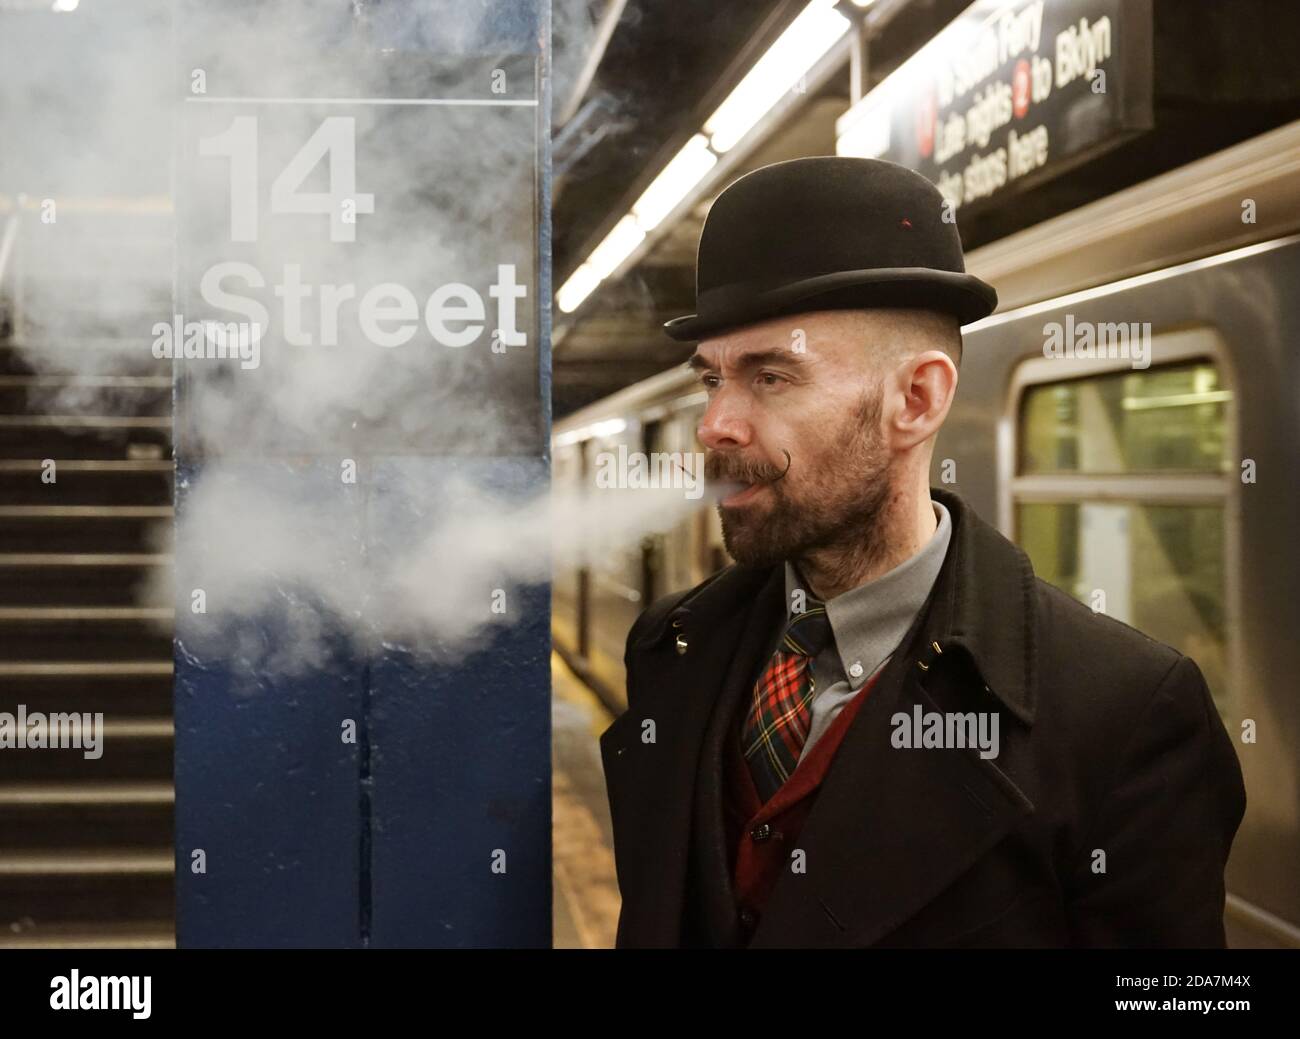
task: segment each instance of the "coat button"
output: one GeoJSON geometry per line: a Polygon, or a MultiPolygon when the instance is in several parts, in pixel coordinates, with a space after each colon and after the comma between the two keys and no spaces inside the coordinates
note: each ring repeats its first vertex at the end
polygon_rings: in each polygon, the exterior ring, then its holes
{"type": "Polygon", "coordinates": [[[688,647],[688,643],[684,636],[678,635],[675,641],[675,648],[678,655],[684,655],[687,651],[688,647]]]}

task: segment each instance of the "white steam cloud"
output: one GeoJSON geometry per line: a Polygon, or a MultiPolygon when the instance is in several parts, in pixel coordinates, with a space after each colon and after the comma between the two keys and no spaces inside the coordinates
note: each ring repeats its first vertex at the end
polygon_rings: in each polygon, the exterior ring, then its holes
{"type": "MultiPolygon", "coordinates": [[[[174,595],[184,652],[235,662],[249,675],[317,667],[341,634],[365,651],[389,639],[433,653],[464,653],[517,615],[518,591],[601,555],[631,550],[649,533],[668,530],[711,501],[674,490],[598,491],[554,498],[541,475],[536,177],[538,83],[525,47],[484,29],[493,5],[454,2],[228,3],[85,0],[70,14],[7,0],[0,8],[0,210],[21,214],[13,267],[0,286],[11,337],[35,371],[175,376],[180,555],[174,595]],[[158,325],[208,320],[256,325],[261,352],[255,368],[220,359],[157,359],[158,325]],[[498,287],[504,265],[524,288],[513,343],[498,287]],[[396,101],[490,99],[493,104],[302,104],[293,98],[360,98],[396,101]],[[508,457],[523,474],[508,494],[490,471],[508,457]],[[436,323],[465,293],[445,286],[466,286],[483,302],[436,323]],[[399,345],[376,345],[376,330],[412,329],[399,345]],[[354,242],[332,212],[341,203],[352,208],[354,242]],[[445,342],[477,324],[482,333],[464,346],[445,342]],[[249,618],[266,620],[265,634],[250,633],[249,618]]],[[[43,406],[57,414],[121,414],[135,398],[128,390],[84,382],[50,386],[43,406]]],[[[556,0],[557,55],[580,64],[593,26],[586,2],[556,0]]]]}

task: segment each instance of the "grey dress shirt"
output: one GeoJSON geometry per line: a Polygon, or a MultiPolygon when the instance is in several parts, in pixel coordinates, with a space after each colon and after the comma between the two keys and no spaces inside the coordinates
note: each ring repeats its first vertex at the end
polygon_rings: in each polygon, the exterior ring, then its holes
{"type": "MultiPolygon", "coordinates": [[[[932,500],[938,527],[929,541],[916,554],[881,576],[826,601],[826,608],[834,638],[813,661],[814,694],[810,732],[801,752],[801,761],[830,725],[840,710],[885,663],[897,648],[923,606],[943,564],[951,537],[951,519],[945,506],[932,500]]],[[[793,618],[794,594],[800,589],[811,596],[793,564],[785,563],[787,621],[793,618]]],[[[782,631],[772,645],[777,648],[782,631]]]]}

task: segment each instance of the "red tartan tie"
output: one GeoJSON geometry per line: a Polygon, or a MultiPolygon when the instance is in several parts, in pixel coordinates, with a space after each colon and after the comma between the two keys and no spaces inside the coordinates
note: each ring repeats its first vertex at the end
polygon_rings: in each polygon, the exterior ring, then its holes
{"type": "Polygon", "coordinates": [[[774,653],[756,684],[743,726],[741,747],[760,796],[765,804],[795,770],[809,731],[814,690],[811,662],[833,638],[830,623],[823,603],[809,597],[806,610],[790,619],[780,646],[774,653]]]}

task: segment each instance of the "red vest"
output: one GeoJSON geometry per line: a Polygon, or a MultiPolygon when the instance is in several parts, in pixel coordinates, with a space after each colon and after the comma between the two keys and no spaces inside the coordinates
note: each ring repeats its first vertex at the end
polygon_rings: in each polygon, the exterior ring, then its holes
{"type": "Polygon", "coordinates": [[[738,912],[747,927],[746,942],[782,870],[791,869],[791,852],[798,847],[799,834],[842,738],[879,675],[878,671],[840,711],[797,768],[766,804],[762,804],[740,749],[740,729],[748,703],[742,703],[727,741],[724,816],[728,846],[732,851],[733,880],[738,912]]]}

